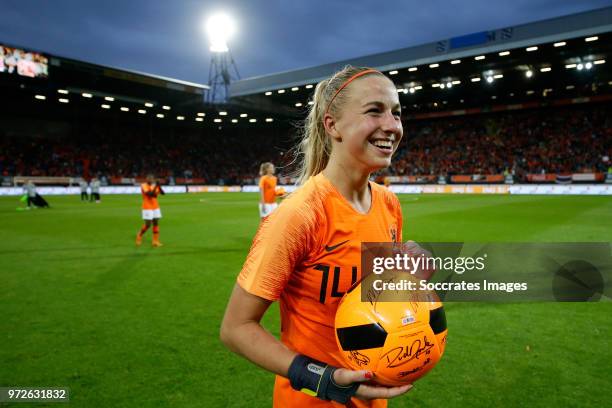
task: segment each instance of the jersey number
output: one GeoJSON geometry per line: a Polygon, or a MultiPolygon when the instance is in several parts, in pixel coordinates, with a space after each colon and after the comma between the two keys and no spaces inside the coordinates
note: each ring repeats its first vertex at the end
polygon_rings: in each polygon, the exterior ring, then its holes
{"type": "MultiPolygon", "coordinates": [[[[329,265],[319,264],[313,268],[322,272],[322,277],[320,291],[320,295],[319,299],[320,303],[324,304],[326,299],[328,282],[329,278],[329,273],[331,268],[329,265]]],[[[331,292],[331,297],[339,298],[343,296],[344,292],[338,292],[339,286],[341,270],[341,267],[335,266],[333,269],[333,282],[331,292]]],[[[353,266],[351,269],[351,287],[357,280],[357,267],[353,266]]]]}

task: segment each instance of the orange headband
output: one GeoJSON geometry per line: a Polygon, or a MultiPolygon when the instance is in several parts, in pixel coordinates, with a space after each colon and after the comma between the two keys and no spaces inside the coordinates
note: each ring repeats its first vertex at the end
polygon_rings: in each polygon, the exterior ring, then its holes
{"type": "Polygon", "coordinates": [[[362,71],[355,74],[348,79],[340,86],[331,99],[326,109],[325,113],[328,113],[329,109],[331,106],[337,95],[347,86],[354,80],[364,75],[371,73],[376,73],[383,74],[379,71],[374,69],[369,69],[362,71]]]}

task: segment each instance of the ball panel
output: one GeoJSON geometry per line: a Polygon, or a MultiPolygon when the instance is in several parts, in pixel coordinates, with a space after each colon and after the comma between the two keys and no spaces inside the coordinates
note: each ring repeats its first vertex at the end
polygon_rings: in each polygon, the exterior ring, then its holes
{"type": "Polygon", "coordinates": [[[341,327],[336,329],[336,334],[342,351],[362,350],[382,347],[385,343],[387,337],[387,333],[379,323],[368,324],[346,327],[341,327]]]}

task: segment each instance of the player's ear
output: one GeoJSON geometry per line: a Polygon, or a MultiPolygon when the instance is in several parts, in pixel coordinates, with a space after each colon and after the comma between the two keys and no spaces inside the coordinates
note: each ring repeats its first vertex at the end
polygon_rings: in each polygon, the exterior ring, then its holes
{"type": "Polygon", "coordinates": [[[335,118],[329,113],[325,113],[323,120],[323,124],[326,132],[328,134],[334,139],[338,141],[342,141],[341,135],[337,129],[337,122],[335,118]]]}

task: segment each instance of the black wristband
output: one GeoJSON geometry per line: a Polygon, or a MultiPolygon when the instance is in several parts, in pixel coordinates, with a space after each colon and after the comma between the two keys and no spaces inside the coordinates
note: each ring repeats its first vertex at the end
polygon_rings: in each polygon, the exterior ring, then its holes
{"type": "Polygon", "coordinates": [[[294,359],[289,368],[288,376],[292,387],[297,390],[324,400],[331,400],[346,404],[355,393],[359,385],[358,383],[354,383],[347,386],[339,386],[333,380],[333,373],[337,368],[315,360],[303,355],[298,355],[294,359]]]}

